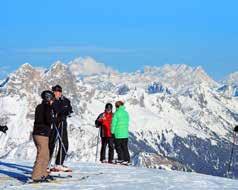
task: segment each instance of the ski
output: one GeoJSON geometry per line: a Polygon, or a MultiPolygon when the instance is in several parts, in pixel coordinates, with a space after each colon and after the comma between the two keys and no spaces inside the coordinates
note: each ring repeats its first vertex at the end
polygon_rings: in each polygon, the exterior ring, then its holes
{"type": "Polygon", "coordinates": [[[130,163],[116,162],[111,162],[113,163],[108,162],[104,161],[106,162],[102,162],[101,164],[105,164],[114,165],[121,166],[119,165],[124,166],[132,166],[132,164],[130,163]]]}
{"type": "Polygon", "coordinates": [[[52,177],[65,178],[72,178],[72,172],[64,172],[60,171],[56,171],[54,172],[50,172],[50,174],[52,177]]]}

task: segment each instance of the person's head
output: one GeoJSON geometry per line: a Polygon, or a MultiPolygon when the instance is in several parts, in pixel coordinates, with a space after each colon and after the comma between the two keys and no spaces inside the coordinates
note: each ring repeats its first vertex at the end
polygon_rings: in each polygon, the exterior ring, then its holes
{"type": "Polygon", "coordinates": [[[124,102],[122,101],[117,101],[115,104],[116,109],[120,108],[119,107],[124,105],[124,102]]]}
{"type": "Polygon", "coordinates": [[[46,90],[41,93],[41,97],[43,101],[49,104],[52,104],[54,100],[54,93],[48,90],[46,90]]]}
{"type": "Polygon", "coordinates": [[[55,85],[57,86],[53,86],[52,89],[52,90],[54,94],[56,99],[59,99],[62,95],[62,87],[59,85],[55,85]]]}
{"type": "Polygon", "coordinates": [[[112,112],[113,106],[111,103],[107,103],[105,106],[105,112],[110,113],[112,112]]]}

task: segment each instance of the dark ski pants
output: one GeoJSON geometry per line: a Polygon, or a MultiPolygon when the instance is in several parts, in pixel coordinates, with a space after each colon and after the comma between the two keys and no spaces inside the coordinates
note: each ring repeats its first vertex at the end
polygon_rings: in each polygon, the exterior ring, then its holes
{"type": "Polygon", "coordinates": [[[124,138],[122,139],[115,139],[115,145],[116,151],[118,155],[118,160],[126,161],[130,162],[130,156],[128,148],[128,138],[124,138]]]}
{"type": "Polygon", "coordinates": [[[47,169],[49,160],[49,150],[48,146],[49,138],[44,136],[36,135],[34,135],[33,138],[35,145],[37,149],[36,161],[35,161],[32,174],[32,179],[35,180],[39,180],[43,177],[47,177],[48,175],[47,169]]]}
{"type": "Polygon", "coordinates": [[[102,146],[101,144],[100,160],[101,161],[105,160],[106,148],[108,144],[109,149],[108,156],[108,160],[109,162],[113,160],[114,154],[114,138],[110,137],[102,137],[101,140],[102,146]]]}
{"type": "Polygon", "coordinates": [[[63,147],[59,138],[59,136],[56,140],[57,135],[57,131],[54,127],[51,131],[50,138],[49,137],[49,142],[50,158],[52,158],[57,140],[59,143],[59,145],[57,154],[55,164],[58,165],[63,165],[65,158],[66,155],[68,150],[68,140],[67,127],[67,123],[65,122],[61,122],[58,126],[58,130],[62,139],[62,141],[66,150],[66,153],[63,147]]]}

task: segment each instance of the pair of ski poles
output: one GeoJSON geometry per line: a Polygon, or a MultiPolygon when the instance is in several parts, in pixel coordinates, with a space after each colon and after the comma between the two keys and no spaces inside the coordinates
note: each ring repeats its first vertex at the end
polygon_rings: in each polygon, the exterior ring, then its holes
{"type": "MultiPolygon", "coordinates": [[[[53,119],[53,124],[52,124],[54,129],[56,130],[56,138],[54,144],[54,148],[59,139],[60,144],[61,142],[61,146],[60,155],[61,153],[60,157],[61,155],[60,159],[62,159],[62,148],[63,150],[66,155],[66,157],[68,156],[67,151],[64,144],[62,139],[63,133],[63,126],[64,128],[63,124],[63,121],[61,121],[61,130],[62,134],[60,134],[58,127],[56,125],[55,121],[55,117],[54,113],[52,113],[53,119]]],[[[48,166],[50,167],[52,161],[53,155],[53,153],[50,159],[49,164],[48,166]]]]}

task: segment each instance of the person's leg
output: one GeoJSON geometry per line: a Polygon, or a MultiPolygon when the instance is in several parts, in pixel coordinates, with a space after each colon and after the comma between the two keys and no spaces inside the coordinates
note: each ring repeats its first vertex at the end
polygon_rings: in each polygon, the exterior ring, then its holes
{"type": "Polygon", "coordinates": [[[101,140],[101,144],[102,142],[101,147],[100,158],[100,162],[101,161],[105,160],[105,155],[106,151],[107,141],[106,137],[102,137],[101,140]]]}
{"type": "Polygon", "coordinates": [[[64,148],[63,147],[61,141],[58,142],[60,142],[59,145],[59,150],[56,160],[56,165],[63,165],[65,158],[67,154],[68,148],[68,140],[67,127],[65,124],[59,128],[59,132],[61,136],[62,141],[64,146],[64,148]],[[65,148],[65,151],[64,149],[65,148]]]}
{"type": "Polygon", "coordinates": [[[34,136],[33,137],[34,141],[37,148],[37,154],[35,163],[33,168],[32,177],[33,180],[40,180],[44,177],[48,176],[47,169],[48,164],[49,160],[49,151],[48,147],[49,141],[48,137],[36,135],[34,136]]]}
{"type": "Polygon", "coordinates": [[[128,138],[124,139],[122,139],[122,144],[123,158],[124,161],[130,162],[130,156],[128,148],[128,138]]]}
{"type": "Polygon", "coordinates": [[[51,161],[55,147],[56,141],[57,139],[56,138],[57,134],[55,129],[52,129],[50,133],[49,140],[49,158],[51,161]]]}
{"type": "Polygon", "coordinates": [[[108,162],[112,162],[112,161],[114,158],[114,138],[109,137],[108,140],[109,149],[108,158],[108,162]]]}
{"type": "Polygon", "coordinates": [[[118,155],[118,160],[121,161],[123,160],[123,155],[121,143],[121,139],[115,139],[115,148],[118,155]]]}
{"type": "Polygon", "coordinates": [[[66,150],[66,153],[62,148],[63,153],[62,151],[62,156],[61,165],[63,165],[65,160],[65,158],[67,154],[69,145],[68,136],[67,128],[67,124],[68,123],[64,124],[62,139],[64,146],[66,150]]]}

